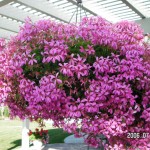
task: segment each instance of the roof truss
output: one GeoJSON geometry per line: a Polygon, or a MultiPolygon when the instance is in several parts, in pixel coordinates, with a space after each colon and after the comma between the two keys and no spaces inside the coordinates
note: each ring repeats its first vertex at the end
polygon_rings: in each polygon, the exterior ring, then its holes
{"type": "Polygon", "coordinates": [[[135,9],[137,8],[133,6],[130,2],[126,0],[122,0],[123,4],[124,3],[136,13],[143,19],[147,17],[143,14],[137,9],[135,9]]]}
{"type": "Polygon", "coordinates": [[[77,0],[1,0],[0,3],[0,37],[8,38],[5,34],[11,35],[15,35],[19,30],[19,26],[23,24],[25,19],[25,18],[30,17],[30,18],[33,22],[37,21],[41,19],[49,19],[66,23],[70,22],[70,18],[71,20],[72,22],[79,21],[82,17],[87,16],[95,16],[99,15],[105,18],[110,21],[114,22],[122,20],[138,20],[150,17],[150,10],[149,12],[150,5],[150,1],[148,0],[137,0],[139,1],[131,0],[83,0],[83,5],[79,5],[77,4],[77,0]],[[79,17],[77,19],[75,18],[78,13],[79,17]],[[72,19],[71,18],[74,15],[72,14],[76,14],[72,19]],[[79,9],[76,8],[79,7],[79,9]]]}

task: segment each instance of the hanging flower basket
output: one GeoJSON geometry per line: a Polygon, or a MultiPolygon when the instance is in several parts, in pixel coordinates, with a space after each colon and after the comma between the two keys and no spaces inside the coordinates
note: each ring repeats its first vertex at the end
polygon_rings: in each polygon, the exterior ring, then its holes
{"type": "Polygon", "coordinates": [[[56,23],[49,20],[43,20],[33,23],[28,19],[17,36],[12,38],[10,42],[5,46],[4,41],[1,41],[0,64],[0,101],[4,101],[9,106],[12,117],[18,116],[23,119],[25,117],[38,121],[44,119],[52,119],[54,122],[54,126],[61,127],[69,132],[76,134],[76,136],[80,136],[79,127],[81,132],[89,135],[84,141],[91,145],[98,148],[99,144],[98,135],[103,134],[107,139],[109,144],[104,145],[106,149],[111,149],[122,150],[128,148],[134,150],[135,147],[149,149],[150,137],[142,138],[142,133],[150,133],[150,74],[149,51],[150,47],[148,43],[144,43],[144,38],[142,29],[136,24],[132,22],[123,21],[118,23],[113,24],[100,17],[93,17],[89,18],[84,18],[79,25],[56,23]],[[127,138],[130,133],[140,134],[140,138],[127,138]]]}

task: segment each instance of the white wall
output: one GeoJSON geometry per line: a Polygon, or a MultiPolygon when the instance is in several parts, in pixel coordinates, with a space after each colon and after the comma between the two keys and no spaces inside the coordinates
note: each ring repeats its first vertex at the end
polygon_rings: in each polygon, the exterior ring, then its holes
{"type": "Polygon", "coordinates": [[[145,35],[146,33],[150,33],[150,18],[147,18],[143,19],[135,21],[136,23],[140,24],[143,29],[144,29],[144,30],[145,35]]]}

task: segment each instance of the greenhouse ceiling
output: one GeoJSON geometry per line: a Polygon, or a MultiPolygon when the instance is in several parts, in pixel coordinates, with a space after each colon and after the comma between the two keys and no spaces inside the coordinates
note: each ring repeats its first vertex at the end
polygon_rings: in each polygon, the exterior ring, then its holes
{"type": "Polygon", "coordinates": [[[0,37],[4,38],[9,39],[11,35],[16,35],[19,30],[19,26],[23,25],[25,18],[30,17],[32,21],[36,21],[42,19],[49,19],[54,20],[58,22],[62,22],[67,23],[71,21],[72,22],[79,22],[82,17],[87,16],[101,16],[112,22],[116,22],[122,20],[127,20],[131,21],[143,19],[148,18],[150,17],[150,0],[82,0],[82,5],[81,3],[77,3],[77,0],[0,0],[0,37]],[[75,17],[78,16],[79,14],[79,17],[75,17]]]}

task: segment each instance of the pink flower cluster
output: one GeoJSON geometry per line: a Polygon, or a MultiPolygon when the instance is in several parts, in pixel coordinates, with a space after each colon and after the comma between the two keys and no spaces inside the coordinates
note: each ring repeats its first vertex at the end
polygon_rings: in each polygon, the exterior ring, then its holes
{"type": "Polygon", "coordinates": [[[68,101],[69,103],[69,98],[67,98],[65,92],[57,87],[56,85],[62,83],[62,81],[56,77],[52,75],[48,75],[50,76],[45,76],[40,80],[40,84],[39,86],[35,86],[34,83],[29,80],[24,79],[20,80],[20,82],[19,86],[20,92],[28,104],[28,106],[26,109],[30,112],[31,116],[30,116],[33,120],[37,120],[38,118],[42,118],[46,119],[53,118],[53,120],[56,116],[59,117],[61,116],[64,117],[65,112],[67,105],[68,101]],[[65,108],[62,110],[60,109],[65,108]]]}
{"type": "Polygon", "coordinates": [[[128,149],[133,150],[137,148],[144,150],[150,149],[150,60],[150,45],[144,42],[144,38],[142,29],[136,23],[124,21],[113,24],[100,17],[92,17],[90,18],[84,18],[78,26],[70,24],[55,23],[49,20],[42,20],[32,24],[31,19],[27,19],[25,25],[20,30],[19,34],[7,43],[3,40],[0,40],[0,102],[5,102],[10,109],[11,117],[19,116],[22,119],[26,117],[32,120],[45,119],[52,119],[55,126],[63,128],[70,133],[74,133],[78,138],[86,134],[85,142],[94,147],[104,146],[106,150],[121,150],[128,149]],[[127,138],[127,133],[149,133],[149,137],[136,139],[134,138],[127,138]],[[104,135],[108,142],[104,143],[100,140],[99,135],[104,135]]]}
{"type": "Polygon", "coordinates": [[[44,56],[43,59],[43,63],[47,62],[46,63],[52,62],[55,63],[56,61],[60,61],[60,60],[64,62],[65,59],[67,55],[68,50],[68,46],[66,45],[64,45],[64,41],[63,40],[61,41],[62,40],[58,41],[60,40],[54,41],[54,40],[49,42],[45,41],[44,53],[43,51],[42,55],[44,56]]]}
{"type": "Polygon", "coordinates": [[[76,73],[76,75],[78,79],[82,77],[82,76],[86,76],[88,75],[88,71],[90,67],[90,66],[85,64],[85,62],[86,60],[82,58],[78,55],[77,58],[74,58],[74,55],[71,55],[70,61],[68,63],[60,64],[59,63],[60,68],[60,72],[64,74],[65,75],[69,76],[70,77],[74,76],[76,73]]]}

